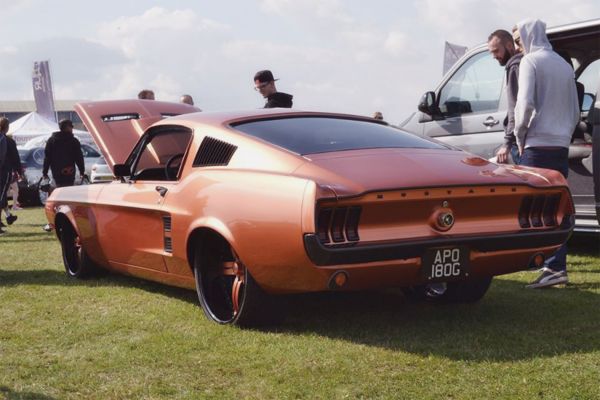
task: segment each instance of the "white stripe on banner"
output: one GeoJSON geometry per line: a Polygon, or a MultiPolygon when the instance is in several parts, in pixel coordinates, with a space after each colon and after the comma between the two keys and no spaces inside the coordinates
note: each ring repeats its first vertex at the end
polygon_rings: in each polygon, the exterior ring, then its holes
{"type": "Polygon", "coordinates": [[[56,122],[56,118],[51,80],[49,66],[49,62],[47,61],[34,62],[34,65],[32,79],[35,103],[37,113],[50,120],[56,122]]]}

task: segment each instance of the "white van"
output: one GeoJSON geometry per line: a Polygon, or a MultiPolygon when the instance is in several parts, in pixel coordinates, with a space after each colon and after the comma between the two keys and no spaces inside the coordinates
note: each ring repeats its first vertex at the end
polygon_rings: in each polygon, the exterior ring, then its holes
{"type": "MultiPolygon", "coordinates": [[[[399,126],[403,129],[421,135],[432,137],[488,159],[492,157],[503,143],[504,132],[503,122],[506,115],[505,70],[487,51],[487,43],[474,48],[462,57],[444,77],[435,91],[425,92],[416,112],[399,126]]],[[[600,233],[600,182],[596,182],[596,198],[594,198],[593,157],[599,158],[600,144],[593,150],[594,121],[589,118],[595,102],[600,82],[600,19],[587,21],[547,29],[548,37],[555,51],[567,53],[573,62],[577,81],[583,84],[585,92],[581,115],[580,134],[573,142],[569,151],[570,167],[568,180],[576,206],[576,232],[600,233]]],[[[596,129],[596,142],[600,141],[600,123],[596,129]]],[[[600,108],[595,114],[595,118],[600,118],[600,108]]],[[[596,173],[596,181],[600,180],[600,173],[596,173]]]]}

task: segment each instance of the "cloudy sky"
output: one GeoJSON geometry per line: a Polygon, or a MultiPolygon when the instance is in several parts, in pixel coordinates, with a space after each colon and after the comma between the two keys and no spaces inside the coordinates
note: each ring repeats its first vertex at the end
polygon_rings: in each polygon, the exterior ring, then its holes
{"type": "Polygon", "coordinates": [[[518,20],[529,17],[542,19],[552,26],[600,17],[600,0],[487,0],[373,0],[369,2],[362,0],[118,0],[88,1],[0,0],[2,15],[0,42],[0,91],[2,100],[32,100],[31,71],[33,61],[50,59],[56,99],[100,99],[133,98],[141,88],[152,88],[160,100],[176,101],[183,92],[192,94],[198,106],[206,110],[260,108],[264,102],[253,89],[252,77],[257,70],[268,68],[281,80],[277,82],[278,90],[293,94],[295,109],[338,111],[368,115],[379,109],[390,122],[398,123],[414,111],[421,94],[434,88],[442,73],[444,40],[471,47],[485,41],[489,33],[498,28],[510,28],[518,20]]]}

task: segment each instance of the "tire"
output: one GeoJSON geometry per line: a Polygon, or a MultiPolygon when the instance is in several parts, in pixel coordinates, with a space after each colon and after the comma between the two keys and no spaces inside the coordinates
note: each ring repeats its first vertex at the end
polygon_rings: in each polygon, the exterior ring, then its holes
{"type": "Polygon", "coordinates": [[[81,244],[79,237],[72,226],[69,223],[60,228],[59,235],[61,244],[63,260],[66,275],[71,278],[84,279],[93,276],[98,272],[98,268],[89,257],[81,244]]]}
{"type": "Polygon", "coordinates": [[[273,299],[260,288],[250,273],[225,240],[212,236],[196,242],[193,265],[199,303],[208,319],[219,324],[247,327],[271,325],[281,322],[283,315],[273,299]]]}
{"type": "Polygon", "coordinates": [[[491,284],[493,277],[487,277],[485,278],[477,279],[461,282],[455,282],[447,284],[447,289],[445,295],[448,296],[448,300],[452,302],[467,303],[472,303],[481,300],[487,292],[491,284]]]}
{"type": "Polygon", "coordinates": [[[473,303],[479,301],[487,292],[491,284],[493,277],[487,277],[485,278],[475,279],[459,282],[452,282],[445,284],[445,290],[440,294],[435,294],[428,285],[421,285],[408,287],[402,289],[405,296],[409,301],[428,301],[436,303],[473,303]]]}

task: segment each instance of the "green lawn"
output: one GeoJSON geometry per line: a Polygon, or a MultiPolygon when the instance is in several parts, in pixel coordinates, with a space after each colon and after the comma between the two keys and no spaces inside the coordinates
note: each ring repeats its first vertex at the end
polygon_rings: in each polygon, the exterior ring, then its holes
{"type": "Polygon", "coordinates": [[[54,235],[43,232],[44,217],[41,209],[19,211],[19,219],[0,240],[0,398],[12,399],[231,398],[279,399],[284,398],[332,399],[345,398],[467,399],[600,399],[600,243],[596,239],[572,243],[575,248],[569,257],[571,283],[567,287],[533,291],[524,289],[524,284],[536,276],[532,273],[522,273],[496,278],[487,296],[479,304],[442,306],[409,303],[396,291],[365,293],[302,295],[290,299],[289,317],[280,328],[264,331],[218,326],[205,320],[194,292],[114,275],[82,282],[67,279],[63,272],[59,244],[54,235]]]}

